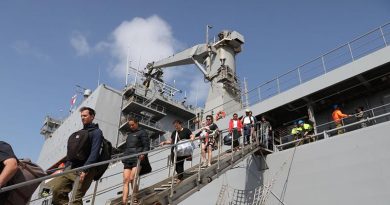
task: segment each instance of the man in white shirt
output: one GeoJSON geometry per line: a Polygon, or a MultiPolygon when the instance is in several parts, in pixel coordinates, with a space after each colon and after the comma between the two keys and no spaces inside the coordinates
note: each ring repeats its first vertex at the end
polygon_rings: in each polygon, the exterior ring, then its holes
{"type": "Polygon", "coordinates": [[[241,119],[244,131],[244,145],[250,144],[250,141],[252,128],[254,125],[254,120],[252,116],[250,116],[250,110],[248,109],[246,109],[245,114],[246,112],[246,116],[241,119]]]}

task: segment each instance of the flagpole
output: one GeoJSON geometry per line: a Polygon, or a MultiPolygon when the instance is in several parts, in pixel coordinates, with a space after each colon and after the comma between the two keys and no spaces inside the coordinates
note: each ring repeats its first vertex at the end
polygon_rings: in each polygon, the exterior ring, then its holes
{"type": "Polygon", "coordinates": [[[97,86],[101,85],[100,84],[100,76],[101,78],[100,74],[101,76],[100,70],[100,66],[98,66],[98,85],[97,86]]]}
{"type": "Polygon", "coordinates": [[[72,110],[76,102],[77,98],[77,94],[75,94],[71,99],[71,105],[69,111],[71,114],[72,112],[72,110]]]}

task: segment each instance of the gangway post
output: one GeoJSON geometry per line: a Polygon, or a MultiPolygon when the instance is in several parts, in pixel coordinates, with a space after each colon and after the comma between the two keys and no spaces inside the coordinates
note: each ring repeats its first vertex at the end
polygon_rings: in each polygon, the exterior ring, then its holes
{"type": "Polygon", "coordinates": [[[92,198],[91,205],[94,205],[96,196],[96,194],[98,186],[99,180],[96,180],[95,183],[94,190],[92,198]]]}
{"type": "Polygon", "coordinates": [[[167,160],[168,174],[168,179],[171,175],[172,163],[171,155],[172,154],[168,155],[167,160]]]}
{"type": "MultiPolygon", "coordinates": [[[[198,170],[198,174],[197,185],[201,184],[200,183],[201,177],[200,173],[201,171],[202,160],[201,162],[202,158],[202,150],[201,151],[200,149],[199,158],[198,170]]],[[[201,138],[199,137],[200,148],[202,149],[202,145],[201,138]]]]}
{"type": "Polygon", "coordinates": [[[234,136],[233,132],[234,134],[234,130],[231,134],[230,132],[231,136],[231,162],[233,165],[233,159],[234,161],[233,155],[233,151],[234,147],[233,146],[234,140],[234,136]]]}
{"type": "Polygon", "coordinates": [[[132,191],[130,205],[133,205],[135,194],[135,190],[138,186],[138,182],[140,169],[140,160],[138,155],[137,160],[137,167],[136,165],[137,170],[133,180],[132,187],[132,191]]]}
{"type": "MultiPolygon", "coordinates": [[[[176,170],[177,154],[177,146],[175,146],[174,149],[174,158],[173,169],[171,183],[170,198],[169,196],[170,200],[170,202],[173,196],[174,192],[173,188],[174,180],[174,171],[176,170]]],[[[175,143],[176,145],[177,143],[178,137],[178,133],[176,130],[175,143]]],[[[177,175],[181,174],[182,173],[177,173],[177,175]]]]}
{"type": "Polygon", "coordinates": [[[69,200],[69,205],[73,205],[73,203],[76,198],[75,199],[77,191],[79,185],[80,179],[80,177],[77,173],[76,176],[73,187],[70,202],[69,200]]]}
{"type": "Polygon", "coordinates": [[[220,166],[220,158],[221,150],[221,146],[222,140],[221,142],[222,138],[222,132],[218,131],[218,138],[219,136],[218,145],[218,149],[217,164],[217,170],[219,176],[220,166]]]}
{"type": "Polygon", "coordinates": [[[241,150],[242,148],[241,153],[242,158],[244,155],[245,141],[245,134],[244,134],[239,138],[242,138],[242,146],[241,150]]]}

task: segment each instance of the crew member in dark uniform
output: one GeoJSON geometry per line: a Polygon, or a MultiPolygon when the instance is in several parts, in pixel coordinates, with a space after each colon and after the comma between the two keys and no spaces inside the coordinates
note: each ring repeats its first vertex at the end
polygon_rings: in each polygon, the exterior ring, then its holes
{"type": "MultiPolygon", "coordinates": [[[[130,128],[130,132],[128,134],[126,141],[126,146],[124,152],[125,156],[137,154],[141,152],[149,151],[150,149],[149,138],[147,132],[144,130],[139,128],[139,124],[137,118],[129,118],[128,123],[130,128]]],[[[129,187],[130,182],[133,186],[135,175],[137,172],[137,160],[136,156],[131,158],[125,159],[122,161],[124,165],[123,178],[124,178],[123,183],[123,192],[122,203],[126,205],[128,201],[129,187]]],[[[138,187],[136,183],[133,192],[133,199],[135,203],[138,203],[137,195],[138,187]]],[[[147,156],[143,155],[139,155],[139,160],[145,160],[147,156]]]]}

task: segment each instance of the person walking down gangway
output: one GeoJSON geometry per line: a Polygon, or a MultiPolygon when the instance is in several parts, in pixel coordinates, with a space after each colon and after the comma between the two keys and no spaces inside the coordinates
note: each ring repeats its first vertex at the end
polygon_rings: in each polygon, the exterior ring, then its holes
{"type": "Polygon", "coordinates": [[[232,119],[230,119],[229,124],[229,128],[228,130],[231,137],[231,143],[233,143],[233,150],[235,151],[239,150],[239,139],[242,134],[243,128],[242,128],[243,126],[241,122],[242,121],[238,119],[238,114],[236,113],[234,113],[232,119]]]}
{"type": "MultiPolygon", "coordinates": [[[[160,147],[166,144],[176,144],[180,142],[180,140],[190,139],[192,142],[195,138],[195,137],[189,129],[182,126],[182,121],[178,120],[173,121],[173,125],[175,129],[172,133],[171,135],[171,139],[169,139],[160,143],[160,147]]],[[[176,156],[176,161],[175,170],[177,174],[177,177],[176,182],[179,183],[183,180],[184,176],[184,163],[185,159],[192,157],[190,156],[178,156],[177,158],[176,156]]],[[[175,156],[174,151],[174,147],[172,147],[171,152],[171,161],[174,162],[174,158],[175,156]]]]}
{"type": "MultiPolygon", "coordinates": [[[[128,118],[128,124],[130,128],[130,132],[128,134],[126,141],[126,146],[124,152],[125,156],[133,155],[137,154],[141,152],[145,152],[150,150],[150,141],[149,137],[147,133],[144,129],[139,128],[139,121],[135,118],[128,118]]],[[[136,173],[138,172],[137,168],[137,157],[132,157],[134,158],[130,158],[122,160],[124,166],[123,177],[123,189],[122,204],[127,205],[128,201],[129,187],[129,182],[133,188],[132,194],[133,198],[133,204],[138,204],[138,195],[137,197],[138,189],[138,185],[135,179],[136,173]]],[[[141,161],[145,161],[147,156],[142,154],[143,155],[139,155],[138,159],[141,161]]],[[[143,168],[141,163],[139,169],[143,168]]]]}
{"type": "MultiPolygon", "coordinates": [[[[15,155],[11,146],[7,143],[3,141],[0,141],[0,189],[8,185],[8,183],[13,177],[16,173],[18,169],[18,165],[16,156],[15,155]]],[[[0,193],[0,205],[4,205],[9,194],[9,192],[3,192],[5,193],[0,193]]]]}
{"type": "Polygon", "coordinates": [[[198,137],[198,136],[202,138],[201,143],[202,166],[203,168],[211,166],[212,154],[212,152],[216,145],[218,134],[218,126],[213,122],[213,118],[211,114],[206,116],[206,121],[205,126],[201,128],[200,132],[199,132],[194,136],[198,137]],[[206,157],[206,152],[207,154],[207,160],[206,157]]]}
{"type": "MultiPolygon", "coordinates": [[[[78,152],[69,150],[70,144],[68,139],[68,145],[67,160],[65,164],[65,170],[69,170],[88,165],[98,162],[103,139],[103,134],[101,129],[100,131],[98,124],[93,123],[96,113],[91,107],[82,107],[80,110],[83,127],[81,131],[85,131],[86,135],[85,141],[82,142],[82,146],[74,146],[79,148],[78,152]]],[[[75,182],[78,178],[79,183],[76,189],[75,199],[72,203],[74,205],[83,205],[82,198],[89,188],[93,180],[97,170],[94,166],[93,168],[85,169],[77,173],[73,172],[67,174],[53,179],[49,184],[52,188],[53,192],[53,199],[52,201],[53,205],[61,205],[69,203],[69,195],[75,182]]],[[[75,137],[78,139],[84,138],[81,134],[75,137]]]]}
{"type": "Polygon", "coordinates": [[[246,116],[245,115],[241,120],[242,126],[243,124],[244,134],[244,145],[250,144],[251,135],[253,130],[252,128],[254,127],[254,121],[253,116],[250,115],[250,110],[248,109],[247,108],[245,112],[246,116]]]}

